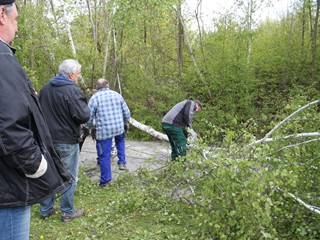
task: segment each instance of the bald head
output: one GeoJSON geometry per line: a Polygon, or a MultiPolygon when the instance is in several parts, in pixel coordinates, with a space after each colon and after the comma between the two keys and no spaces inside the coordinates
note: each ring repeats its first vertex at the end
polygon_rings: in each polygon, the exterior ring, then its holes
{"type": "Polygon", "coordinates": [[[104,79],[105,78],[101,78],[97,80],[96,86],[97,90],[104,88],[109,88],[109,84],[108,80],[104,79]]]}

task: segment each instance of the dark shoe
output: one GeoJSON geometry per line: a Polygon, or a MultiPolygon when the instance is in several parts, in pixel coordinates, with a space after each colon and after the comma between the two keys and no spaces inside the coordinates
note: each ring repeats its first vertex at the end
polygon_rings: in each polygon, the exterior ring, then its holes
{"type": "Polygon", "coordinates": [[[76,218],[77,218],[81,217],[85,215],[85,209],[80,209],[82,210],[77,210],[73,213],[72,214],[66,213],[62,213],[62,218],[60,219],[64,222],[68,222],[74,220],[76,218]]]}
{"type": "Polygon", "coordinates": [[[49,214],[42,216],[44,215],[40,215],[40,218],[44,220],[48,218],[52,215],[56,214],[56,209],[53,207],[49,213],[49,214]]]}
{"type": "Polygon", "coordinates": [[[126,165],[124,164],[118,164],[119,168],[119,170],[127,170],[126,165]]]}
{"type": "Polygon", "coordinates": [[[99,186],[97,187],[104,188],[110,187],[110,182],[108,182],[106,183],[97,185],[99,186]]]}

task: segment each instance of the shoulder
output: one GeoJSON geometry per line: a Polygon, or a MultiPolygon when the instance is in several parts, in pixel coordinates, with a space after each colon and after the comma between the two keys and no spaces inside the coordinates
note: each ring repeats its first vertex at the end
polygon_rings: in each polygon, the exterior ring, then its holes
{"type": "Polygon", "coordinates": [[[67,91],[68,92],[76,97],[81,96],[81,97],[85,97],[85,96],[82,90],[76,85],[72,84],[73,85],[66,85],[66,88],[65,88],[67,91]]]}
{"type": "Polygon", "coordinates": [[[10,47],[0,40],[0,54],[2,55],[4,54],[13,55],[13,49],[10,48],[10,47]]]}

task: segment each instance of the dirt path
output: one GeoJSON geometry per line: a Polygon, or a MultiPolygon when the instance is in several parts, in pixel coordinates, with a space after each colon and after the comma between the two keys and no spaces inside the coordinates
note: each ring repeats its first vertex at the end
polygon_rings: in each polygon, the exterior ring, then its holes
{"type": "MultiPolygon", "coordinates": [[[[139,142],[141,141],[126,140],[126,148],[127,164],[127,168],[129,172],[133,172],[140,167],[146,167],[149,169],[154,169],[159,167],[165,164],[168,160],[170,156],[170,147],[169,143],[157,141],[139,142]],[[157,163],[149,163],[147,160],[150,159],[155,159],[157,163]]],[[[97,157],[95,143],[89,136],[85,141],[82,147],[82,150],[80,154],[80,165],[84,170],[93,183],[99,183],[100,173],[99,165],[97,165],[97,157]]],[[[112,168],[112,172],[113,182],[123,171],[118,170],[117,162],[118,158],[116,156],[111,159],[112,168]]]]}

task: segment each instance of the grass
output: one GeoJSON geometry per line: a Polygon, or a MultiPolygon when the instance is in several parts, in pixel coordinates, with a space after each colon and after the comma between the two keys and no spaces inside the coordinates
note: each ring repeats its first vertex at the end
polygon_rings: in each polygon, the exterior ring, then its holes
{"type": "MultiPolygon", "coordinates": [[[[39,204],[33,206],[31,210],[31,220],[30,239],[56,239],[106,239],[110,240],[129,239],[182,239],[177,237],[184,229],[181,223],[177,223],[174,219],[168,221],[167,218],[161,219],[161,212],[157,211],[151,211],[143,209],[143,205],[133,208],[124,206],[126,197],[130,197],[130,192],[128,196],[121,184],[116,182],[109,188],[100,188],[95,185],[87,178],[82,170],[81,171],[74,202],[77,209],[86,208],[86,216],[74,220],[66,223],[61,221],[61,214],[58,213],[45,220],[40,219],[39,204]]],[[[58,197],[55,204],[56,208],[59,209],[60,200],[58,197]]]]}

